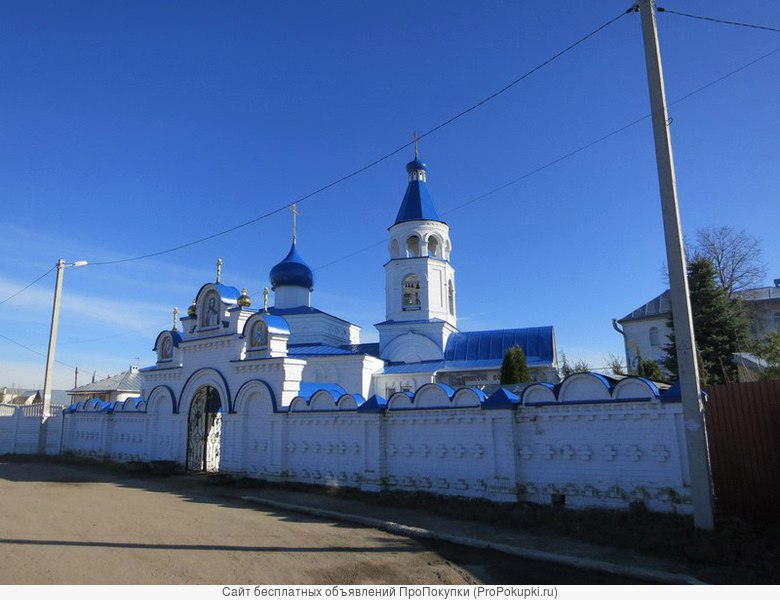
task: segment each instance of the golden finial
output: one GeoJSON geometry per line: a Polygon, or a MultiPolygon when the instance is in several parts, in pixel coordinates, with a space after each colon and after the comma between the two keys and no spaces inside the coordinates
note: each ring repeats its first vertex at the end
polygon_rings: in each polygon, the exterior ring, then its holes
{"type": "Polygon", "coordinates": [[[175,307],[173,309],[173,326],[172,330],[177,332],[177,324],[179,312],[179,308],[175,307]]]}
{"type": "Polygon", "coordinates": [[[188,311],[188,316],[191,318],[195,318],[197,313],[196,300],[193,300],[191,305],[189,306],[188,311]]]}
{"type": "Polygon", "coordinates": [[[218,258],[216,263],[217,269],[216,280],[216,284],[220,284],[221,277],[221,273],[223,262],[221,258],[218,258]]]}
{"type": "Polygon", "coordinates": [[[297,242],[296,241],[297,235],[297,215],[300,214],[297,209],[296,203],[292,203],[292,204],[289,208],[293,215],[293,243],[297,242]]]}
{"type": "Polygon", "coordinates": [[[251,306],[251,299],[248,295],[247,289],[243,287],[241,294],[237,300],[237,304],[241,307],[247,307],[251,306]]]}
{"type": "Polygon", "coordinates": [[[269,314],[268,307],[268,303],[269,291],[267,287],[265,287],[263,291],[263,297],[264,307],[263,314],[269,314]]]}
{"type": "Polygon", "coordinates": [[[414,144],[414,156],[415,160],[418,160],[419,156],[419,150],[417,133],[416,130],[413,134],[414,144]]]}

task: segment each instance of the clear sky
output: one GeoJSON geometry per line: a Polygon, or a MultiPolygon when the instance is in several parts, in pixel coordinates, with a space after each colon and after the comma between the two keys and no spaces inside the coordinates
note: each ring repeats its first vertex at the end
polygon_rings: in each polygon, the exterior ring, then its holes
{"type": "MultiPolygon", "coordinates": [[[[60,258],[101,262],[156,252],[216,233],[280,207],[379,158],[497,90],[628,8],[631,0],[492,2],[433,1],[353,2],[96,2],[3,2],[0,7],[0,300],[47,271],[60,258]]],[[[451,210],[649,114],[649,106],[639,14],[629,14],[502,95],[420,141],[432,198],[451,226],[459,322],[461,330],[554,325],[559,353],[602,367],[608,353],[623,354],[622,340],[609,324],[662,291],[665,254],[650,122],[648,118],[515,184],[457,210],[451,210]]],[[[94,265],[66,271],[57,359],[81,369],[80,383],[153,361],[152,345],[158,331],[170,327],[174,305],[184,313],[201,285],[214,279],[216,258],[224,259],[223,283],[248,288],[257,307],[271,267],[285,255],[290,244],[291,215],[284,211],[237,231],[173,253],[115,265],[94,265]]],[[[779,277],[780,51],[670,107],[683,228],[691,235],[699,227],[729,225],[761,238],[770,279],[779,277]]],[[[299,204],[299,251],[317,271],[313,305],[363,326],[363,341],[377,340],[373,324],[384,320],[385,240],[405,190],[409,149],[299,204]]],[[[660,14],[659,30],[669,102],[681,97],[780,47],[780,34],[660,14]]],[[[0,334],[45,354],[55,276],[51,274],[0,308],[0,334]]],[[[658,0],[659,7],[780,28],[780,2],[658,0]]],[[[0,385],[42,388],[45,358],[0,338],[0,385]]],[[[74,370],[58,364],[54,388],[72,387],[74,370]]]]}

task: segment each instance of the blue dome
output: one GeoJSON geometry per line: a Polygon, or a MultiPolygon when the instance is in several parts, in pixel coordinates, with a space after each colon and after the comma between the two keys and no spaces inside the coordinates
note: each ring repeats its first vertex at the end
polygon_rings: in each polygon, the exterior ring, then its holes
{"type": "Polygon", "coordinates": [[[304,287],[313,292],[314,274],[312,270],[299,255],[294,241],[290,250],[286,257],[279,263],[272,268],[270,272],[270,279],[273,291],[279,286],[291,286],[304,287]]]}
{"type": "Polygon", "coordinates": [[[414,159],[406,165],[407,173],[411,173],[412,171],[421,170],[426,170],[427,168],[425,163],[418,159],[414,159]]]}

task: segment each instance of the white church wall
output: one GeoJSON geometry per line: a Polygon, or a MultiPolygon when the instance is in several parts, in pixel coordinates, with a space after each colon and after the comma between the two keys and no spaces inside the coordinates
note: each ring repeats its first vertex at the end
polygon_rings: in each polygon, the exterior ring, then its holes
{"type": "MultiPolygon", "coordinates": [[[[337,398],[322,390],[308,400],[296,399],[289,408],[279,404],[274,387],[261,379],[249,379],[232,391],[234,413],[223,412],[220,471],[270,480],[353,487],[371,491],[394,490],[507,501],[559,502],[571,507],[625,508],[638,500],[654,511],[690,513],[690,491],[680,403],[662,403],[653,385],[636,378],[623,379],[608,390],[599,377],[587,374],[570,377],[555,394],[548,388],[535,396],[532,385],[524,404],[495,407],[479,391],[464,389],[454,391],[437,383],[423,386],[413,394],[399,392],[389,399],[386,412],[362,412],[363,397],[347,395],[337,398]],[[588,391],[598,397],[587,401],[588,391]]],[[[158,386],[150,392],[148,404],[117,405],[111,414],[99,402],[87,403],[63,416],[62,450],[80,456],[111,459],[119,462],[165,460],[185,464],[187,443],[187,400],[174,412],[175,400],[169,388],[158,386]]],[[[0,407],[0,450],[35,452],[38,435],[18,433],[22,417],[0,407]],[[13,450],[6,439],[16,430],[13,450]]],[[[215,375],[204,369],[189,380],[183,399],[201,384],[216,384],[215,375]]]]}

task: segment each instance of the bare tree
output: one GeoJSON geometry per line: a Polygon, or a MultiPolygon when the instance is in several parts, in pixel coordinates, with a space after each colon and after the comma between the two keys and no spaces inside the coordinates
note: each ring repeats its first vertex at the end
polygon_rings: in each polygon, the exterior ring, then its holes
{"type": "Polygon", "coordinates": [[[728,293],[729,297],[735,292],[758,286],[766,274],[766,268],[761,259],[762,250],[760,240],[747,234],[744,230],[738,231],[729,226],[698,229],[696,237],[695,253],[709,260],[715,269],[718,283],[728,293]]]}

